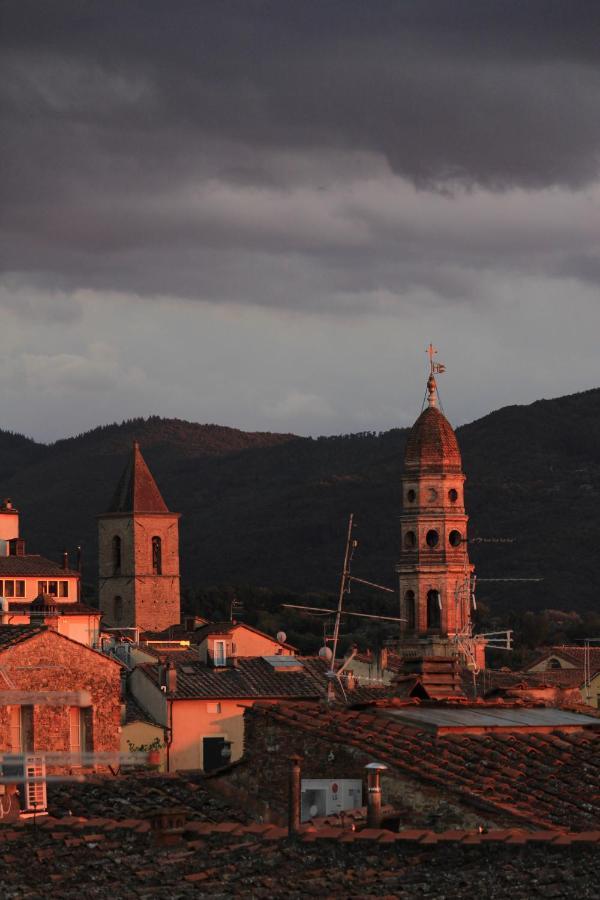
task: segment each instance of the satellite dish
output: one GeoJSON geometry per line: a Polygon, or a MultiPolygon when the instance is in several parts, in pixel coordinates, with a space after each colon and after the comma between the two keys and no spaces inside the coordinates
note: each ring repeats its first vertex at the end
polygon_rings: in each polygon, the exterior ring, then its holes
{"type": "Polygon", "coordinates": [[[333,656],[332,649],[326,646],[320,648],[318,653],[318,657],[328,662],[330,662],[333,656]]]}
{"type": "Polygon", "coordinates": [[[276,636],[276,638],[279,644],[282,645],[286,642],[287,636],[285,632],[283,631],[279,631],[276,636]]]}

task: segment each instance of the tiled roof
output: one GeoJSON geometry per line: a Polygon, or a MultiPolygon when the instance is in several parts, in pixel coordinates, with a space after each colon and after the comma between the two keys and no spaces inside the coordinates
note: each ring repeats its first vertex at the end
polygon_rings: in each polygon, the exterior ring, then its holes
{"type": "Polygon", "coordinates": [[[108,511],[112,513],[168,513],[168,509],[152,475],[143,457],[138,443],[134,442],[131,455],[118,483],[116,490],[108,511]]]}
{"type": "Polygon", "coordinates": [[[316,734],[327,734],[327,740],[356,747],[413,779],[440,787],[468,803],[505,813],[539,827],[583,829],[597,827],[600,820],[600,731],[591,729],[567,734],[560,731],[534,734],[520,731],[509,734],[453,734],[441,736],[386,718],[385,708],[352,710],[309,704],[262,705],[258,703],[247,714],[264,716],[282,725],[316,734]]]}
{"type": "MultiPolygon", "coordinates": [[[[571,663],[576,667],[583,669],[586,652],[584,647],[576,645],[564,645],[551,647],[532,662],[531,665],[536,665],[545,660],[555,656],[563,658],[571,663]]],[[[600,646],[589,647],[588,656],[591,672],[597,672],[600,668],[600,646]]],[[[557,669],[552,671],[561,671],[557,669]]]]}
{"type": "MultiPolygon", "coordinates": [[[[273,642],[278,643],[275,637],[243,622],[209,622],[198,628],[192,633],[194,642],[197,643],[202,641],[206,637],[213,634],[217,635],[227,635],[232,633],[238,629],[244,629],[249,631],[273,642]]],[[[288,643],[284,642],[282,646],[287,649],[292,650],[297,649],[288,643]]]]}
{"type": "MultiPolygon", "coordinates": [[[[58,598],[52,598],[53,603],[60,615],[79,616],[100,616],[101,613],[99,609],[80,602],[74,602],[62,601],[58,598]]],[[[17,602],[9,601],[9,611],[15,613],[30,614],[33,603],[20,601],[17,602]]]]}
{"type": "Polygon", "coordinates": [[[408,437],[405,450],[404,465],[406,471],[430,471],[459,472],[461,468],[461,456],[456,437],[451,425],[437,407],[428,407],[421,414],[413,426],[408,437]]]}
{"type": "MultiPolygon", "coordinates": [[[[199,698],[222,699],[264,699],[297,698],[316,699],[323,696],[326,690],[326,663],[318,658],[296,657],[302,668],[298,671],[278,671],[261,657],[240,657],[236,667],[215,668],[199,661],[195,652],[175,652],[160,655],[176,665],[177,673],[177,689],[174,699],[195,699],[199,698]]],[[[359,682],[352,690],[348,689],[347,681],[341,679],[348,703],[362,702],[389,696],[389,686],[363,686],[359,682]]],[[[146,663],[138,667],[158,686],[158,664],[146,663]]],[[[337,699],[344,700],[344,694],[336,684],[337,699]]]]}
{"type": "Polygon", "coordinates": [[[125,724],[131,724],[135,722],[143,722],[154,725],[158,725],[155,719],[140,706],[132,695],[128,693],[125,700],[125,724]]]}
{"type": "Polygon", "coordinates": [[[24,625],[0,625],[0,652],[29,639],[45,630],[42,626],[36,625],[22,624],[24,625]]]}
{"type": "Polygon", "coordinates": [[[36,554],[27,554],[23,556],[0,556],[0,577],[10,577],[47,576],[57,579],[71,577],[79,577],[80,572],[70,569],[65,569],[58,563],[36,554]]]}
{"type": "Polygon", "coordinates": [[[83,893],[100,900],[112,900],[116,896],[147,898],[166,897],[191,898],[206,897],[304,900],[307,895],[337,898],[380,897],[395,898],[446,897],[455,900],[472,900],[473,893],[498,900],[571,897],[583,900],[596,899],[600,831],[574,835],[543,831],[502,830],[486,833],[458,831],[436,833],[426,830],[399,832],[369,829],[354,831],[325,826],[315,830],[305,828],[295,840],[288,839],[286,829],[270,824],[245,825],[235,821],[188,821],[174,842],[160,846],[148,818],[111,818],[38,818],[37,823],[11,823],[1,829],[0,880],[6,897],[48,898],[79,898],[83,893]]]}
{"type": "Polygon", "coordinates": [[[58,817],[67,815],[91,817],[107,816],[114,820],[145,816],[160,807],[170,808],[176,805],[184,809],[188,818],[214,824],[223,821],[242,823],[248,822],[249,818],[244,809],[212,795],[205,787],[203,776],[192,772],[168,775],[141,771],[115,776],[89,776],[82,782],[53,782],[48,784],[48,809],[50,814],[58,817]]]}

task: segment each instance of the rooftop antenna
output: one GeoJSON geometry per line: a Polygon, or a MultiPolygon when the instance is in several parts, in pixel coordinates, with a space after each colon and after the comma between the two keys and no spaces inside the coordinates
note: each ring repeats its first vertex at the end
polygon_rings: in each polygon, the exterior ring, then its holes
{"type": "Polygon", "coordinates": [[[358,652],[355,648],[350,656],[346,659],[340,668],[336,670],[336,662],[341,620],[341,615],[347,615],[370,619],[403,622],[403,618],[347,611],[343,609],[344,596],[350,591],[352,581],[363,584],[388,593],[395,593],[394,589],[351,575],[351,566],[354,554],[358,546],[358,540],[353,537],[354,516],[352,512],[349,517],[342,572],[341,574],[337,608],[333,609],[292,604],[282,604],[282,607],[317,613],[324,613],[335,616],[333,634],[331,638],[333,648],[325,646],[319,651],[319,656],[329,662],[329,669],[327,673],[328,683],[327,695],[329,700],[334,700],[333,682],[336,678],[345,698],[345,694],[339,677],[358,652]]]}

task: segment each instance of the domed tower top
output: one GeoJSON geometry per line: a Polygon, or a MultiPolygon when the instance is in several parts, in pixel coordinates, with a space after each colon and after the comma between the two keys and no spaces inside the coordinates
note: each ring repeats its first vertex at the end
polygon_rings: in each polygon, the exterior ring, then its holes
{"type": "Polygon", "coordinates": [[[433,362],[434,347],[430,345],[429,350],[431,369],[427,384],[428,405],[415,422],[408,437],[405,451],[404,464],[405,472],[457,473],[461,471],[462,465],[461,456],[454,430],[438,407],[438,398],[437,387],[434,372],[444,372],[444,366],[433,362]]]}

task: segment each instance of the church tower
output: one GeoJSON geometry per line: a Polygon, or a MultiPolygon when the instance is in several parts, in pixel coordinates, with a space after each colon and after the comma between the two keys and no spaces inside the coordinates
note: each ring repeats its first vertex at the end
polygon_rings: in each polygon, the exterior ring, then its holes
{"type": "Polygon", "coordinates": [[[401,629],[400,652],[409,655],[441,656],[454,655],[457,651],[457,634],[467,639],[471,634],[470,605],[473,567],[469,560],[467,548],[467,517],[464,504],[464,477],[460,452],[454,430],[440,410],[435,374],[444,371],[444,367],[433,362],[434,348],[430,347],[430,373],[427,385],[427,405],[413,426],[406,444],[402,482],[401,545],[397,571],[399,578],[401,629]]]}
{"type": "Polygon", "coordinates": [[[138,442],[134,442],[131,456],[122,475],[109,510],[99,517],[99,604],[104,617],[103,624],[110,627],[137,627],[144,631],[158,632],[180,622],[180,592],[178,514],[169,511],[143,457],[138,442]]]}

